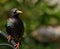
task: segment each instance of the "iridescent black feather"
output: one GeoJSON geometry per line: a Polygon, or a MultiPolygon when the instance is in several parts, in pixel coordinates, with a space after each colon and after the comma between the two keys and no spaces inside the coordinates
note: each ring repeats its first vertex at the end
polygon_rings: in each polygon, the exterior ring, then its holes
{"type": "Polygon", "coordinates": [[[6,30],[8,34],[12,36],[15,41],[18,42],[20,41],[23,35],[24,31],[24,25],[22,21],[19,17],[18,15],[19,15],[16,11],[18,10],[15,8],[11,10],[10,16],[7,21],[6,26],[6,30]]]}

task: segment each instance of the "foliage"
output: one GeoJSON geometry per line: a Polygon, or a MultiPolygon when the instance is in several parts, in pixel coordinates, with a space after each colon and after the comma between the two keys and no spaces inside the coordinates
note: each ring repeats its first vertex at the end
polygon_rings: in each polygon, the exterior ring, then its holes
{"type": "MultiPolygon", "coordinates": [[[[0,0],[0,28],[2,31],[7,32],[5,31],[5,23],[6,23],[6,19],[9,17],[8,13],[9,13],[9,10],[13,8],[17,8],[23,11],[23,14],[21,14],[21,18],[23,21],[25,26],[25,33],[24,33],[24,36],[23,35],[24,39],[22,39],[22,46],[21,46],[21,49],[57,49],[53,47],[56,46],[56,44],[52,43],[47,46],[44,46],[45,45],[36,41],[36,40],[32,38],[30,33],[34,30],[38,28],[41,25],[45,24],[45,25],[49,25],[49,24],[60,24],[59,20],[60,21],[60,10],[59,10],[56,12],[56,11],[54,11],[54,9],[55,7],[51,7],[47,5],[47,3],[46,2],[44,2],[44,0],[36,0],[36,2],[34,2],[33,0],[0,0]],[[54,21],[52,22],[52,21],[54,21]],[[54,23],[53,23],[54,22],[54,23]]],[[[7,48],[6,49],[7,49],[7,48]]]]}

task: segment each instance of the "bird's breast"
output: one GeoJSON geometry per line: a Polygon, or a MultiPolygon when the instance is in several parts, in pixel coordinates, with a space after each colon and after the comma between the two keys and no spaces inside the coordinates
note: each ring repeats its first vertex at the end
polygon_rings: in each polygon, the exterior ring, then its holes
{"type": "Polygon", "coordinates": [[[11,22],[15,22],[17,20],[13,18],[12,17],[11,22]]]}

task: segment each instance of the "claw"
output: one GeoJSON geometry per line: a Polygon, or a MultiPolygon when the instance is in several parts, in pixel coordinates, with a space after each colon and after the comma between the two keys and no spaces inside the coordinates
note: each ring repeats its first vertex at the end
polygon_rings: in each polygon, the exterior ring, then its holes
{"type": "Polygon", "coordinates": [[[19,49],[19,42],[15,45],[17,47],[14,49],[19,49]]]}
{"type": "Polygon", "coordinates": [[[7,35],[9,36],[7,38],[9,43],[11,40],[11,35],[7,35]]]}

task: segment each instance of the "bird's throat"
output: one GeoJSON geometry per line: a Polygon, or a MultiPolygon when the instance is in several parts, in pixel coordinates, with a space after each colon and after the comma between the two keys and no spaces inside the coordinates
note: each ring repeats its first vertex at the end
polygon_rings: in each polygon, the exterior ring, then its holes
{"type": "Polygon", "coordinates": [[[17,15],[13,16],[10,18],[19,18],[19,16],[17,15]]]}

